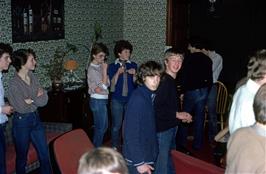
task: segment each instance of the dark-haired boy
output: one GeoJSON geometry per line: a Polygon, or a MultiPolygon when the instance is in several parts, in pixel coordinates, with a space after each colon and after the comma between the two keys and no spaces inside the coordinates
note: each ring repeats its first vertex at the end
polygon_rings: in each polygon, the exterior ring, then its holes
{"type": "Polygon", "coordinates": [[[4,100],[4,90],[2,80],[2,71],[7,70],[8,70],[9,66],[11,62],[11,58],[10,56],[12,53],[12,48],[10,45],[2,43],[0,43],[0,174],[6,174],[6,162],[5,151],[6,149],[4,131],[6,122],[8,121],[7,115],[11,114],[11,113],[13,109],[11,106],[6,104],[4,100]]]}
{"type": "Polygon", "coordinates": [[[153,166],[157,157],[158,151],[158,146],[156,134],[156,128],[155,115],[153,103],[155,96],[155,91],[159,85],[160,79],[161,69],[161,65],[153,61],[148,61],[140,66],[138,74],[138,81],[140,85],[133,93],[128,101],[128,105],[126,110],[123,130],[124,134],[124,140],[123,153],[129,168],[129,174],[135,174],[144,173],[151,174],[154,169],[153,166]]]}
{"type": "Polygon", "coordinates": [[[132,92],[136,87],[135,82],[135,78],[137,68],[137,64],[129,59],[133,50],[131,43],[125,40],[120,40],[116,42],[114,49],[114,53],[117,58],[114,63],[111,63],[108,68],[108,73],[111,83],[111,102],[112,124],[111,134],[112,142],[112,147],[117,149],[120,145],[120,131],[123,119],[123,115],[126,109],[127,103],[130,96],[132,92]]]}

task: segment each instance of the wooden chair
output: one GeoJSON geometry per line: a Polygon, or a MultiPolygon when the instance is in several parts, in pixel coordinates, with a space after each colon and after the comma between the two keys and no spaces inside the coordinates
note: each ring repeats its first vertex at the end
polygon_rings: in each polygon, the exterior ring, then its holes
{"type": "Polygon", "coordinates": [[[225,117],[225,115],[228,111],[228,105],[229,107],[228,100],[228,92],[226,87],[222,82],[218,81],[216,82],[217,88],[217,100],[216,111],[218,116],[219,114],[220,118],[220,122],[221,130],[224,129],[225,121],[224,115],[225,117]]]}
{"type": "MultiPolygon", "coordinates": [[[[218,117],[219,115],[218,124],[220,124],[221,130],[224,128],[225,124],[225,116],[228,112],[229,102],[228,98],[229,98],[227,89],[225,85],[222,82],[218,81],[214,84],[216,84],[217,88],[216,111],[218,117]]],[[[205,110],[205,120],[204,127],[208,121],[208,108],[206,105],[205,110]]]]}
{"type": "Polygon", "coordinates": [[[51,161],[53,170],[53,173],[62,174],[70,174],[77,173],[78,165],[80,157],[86,152],[94,148],[94,146],[90,140],[85,132],[81,129],[75,129],[64,134],[55,139],[49,146],[50,152],[51,161]]]}

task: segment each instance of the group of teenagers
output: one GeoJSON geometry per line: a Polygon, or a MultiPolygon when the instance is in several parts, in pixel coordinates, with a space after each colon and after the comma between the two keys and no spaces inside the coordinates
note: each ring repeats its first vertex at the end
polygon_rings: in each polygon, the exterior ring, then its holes
{"type": "MultiPolygon", "coordinates": [[[[227,163],[225,173],[228,174],[237,173],[241,174],[246,173],[266,173],[266,165],[265,161],[266,157],[266,90],[265,78],[266,74],[266,50],[260,50],[250,59],[248,66],[248,77],[238,85],[242,86],[235,93],[230,113],[230,119],[229,123],[230,127],[220,131],[216,137],[230,129],[231,135],[227,145],[228,150],[227,155],[227,163]]],[[[121,154],[112,148],[102,147],[98,147],[82,155],[81,159],[79,161],[78,174],[91,174],[95,173],[116,174],[127,174],[132,173],[132,167],[128,167],[124,158],[121,154]]],[[[161,153],[160,147],[159,145],[159,153],[161,153]]],[[[151,173],[150,171],[146,171],[146,173],[151,173]]],[[[158,170],[158,167],[154,168],[158,170]]]]}
{"type": "Polygon", "coordinates": [[[208,44],[197,38],[192,38],[188,45],[189,54],[185,56],[184,52],[172,48],[165,51],[162,65],[154,60],[146,61],[137,68],[137,64],[130,59],[133,49],[131,43],[125,40],[120,40],[115,43],[114,52],[116,60],[107,66],[106,59],[109,53],[107,47],[102,43],[97,43],[93,45],[91,52],[91,60],[87,69],[87,74],[88,92],[90,95],[90,107],[93,113],[94,125],[94,129],[93,144],[97,147],[102,145],[104,135],[108,127],[108,97],[110,97],[111,120],[111,141],[113,149],[122,149],[122,154],[126,161],[128,169],[130,174],[147,173],[170,174],[175,172],[171,158],[170,151],[177,148],[186,153],[186,142],[188,134],[188,128],[193,119],[193,149],[200,150],[203,144],[203,138],[205,114],[205,105],[210,102],[210,112],[214,118],[210,118],[209,141],[212,142],[217,132],[216,105],[216,89],[214,84],[218,78],[222,68],[222,60],[221,56],[208,46],[208,44]],[[180,96],[177,90],[177,82],[176,80],[178,73],[182,68],[181,80],[183,86],[182,105],[184,105],[180,111],[180,96]],[[120,137],[123,139],[122,148],[120,137]],[[176,145],[176,136],[178,137],[176,145]],[[182,69],[183,60],[184,66],[182,69]]]}
{"type": "MultiPolygon", "coordinates": [[[[170,49],[165,52],[164,59],[164,64],[165,68],[163,72],[159,64],[153,61],[148,61],[141,65],[138,71],[136,80],[140,86],[134,91],[128,102],[125,115],[123,128],[124,138],[123,156],[115,150],[111,148],[101,147],[96,148],[84,154],[79,161],[78,174],[106,173],[107,174],[162,173],[168,174],[176,172],[173,169],[169,153],[170,149],[175,148],[175,138],[178,122],[186,123],[190,123],[192,118],[190,114],[186,112],[178,112],[176,108],[178,104],[175,79],[177,73],[180,69],[183,61],[183,54],[179,52],[170,49]]],[[[231,135],[227,147],[228,148],[227,157],[226,174],[237,173],[266,173],[266,145],[266,86],[265,82],[266,74],[266,50],[260,50],[251,58],[248,64],[248,70],[247,77],[238,84],[239,87],[235,93],[230,111],[229,122],[229,129],[228,127],[217,134],[216,138],[221,134],[223,134],[229,130],[231,135]]],[[[213,74],[216,80],[219,61],[212,57],[213,65],[213,74]]],[[[209,87],[208,102],[214,85],[209,87]]]]}
{"type": "MultiPolygon", "coordinates": [[[[125,160],[130,174],[147,173],[170,174],[175,173],[170,154],[171,149],[177,149],[185,153],[189,152],[186,148],[187,144],[188,128],[193,122],[193,140],[192,147],[194,151],[201,150],[203,144],[205,113],[206,105],[208,109],[208,139],[211,146],[217,133],[217,123],[216,106],[217,90],[215,82],[217,82],[223,66],[222,58],[207,41],[199,38],[190,38],[188,46],[188,54],[174,49],[165,50],[163,61],[164,69],[157,61],[148,61],[141,64],[137,71],[137,65],[130,58],[133,48],[129,41],[121,40],[116,42],[114,52],[116,58],[115,62],[108,65],[104,62],[109,52],[103,43],[94,45],[91,54],[91,63],[89,64],[87,77],[88,79],[89,93],[91,97],[90,106],[93,112],[95,130],[93,142],[96,146],[101,146],[104,134],[107,128],[108,117],[107,110],[109,91],[111,92],[110,97],[112,125],[111,129],[113,150],[120,148],[120,131],[121,125],[123,142],[122,153],[125,160]],[[178,94],[176,81],[177,75],[182,85],[182,94],[178,94]],[[180,107],[180,97],[182,101],[182,111],[180,107]],[[104,119],[99,122],[99,118],[104,119]]],[[[251,58],[247,67],[247,76],[236,86],[241,86],[235,91],[228,120],[229,124],[228,128],[231,135],[228,144],[226,173],[261,173],[266,172],[266,150],[265,146],[266,140],[266,69],[266,49],[258,50],[251,58]]]]}
{"type": "MultiPolygon", "coordinates": [[[[97,147],[102,145],[104,135],[108,127],[108,99],[110,95],[110,103],[112,123],[111,132],[112,148],[121,150],[121,133],[122,131],[123,143],[122,152],[127,164],[130,173],[175,173],[170,156],[170,150],[175,149],[177,129],[179,133],[177,142],[180,149],[185,149],[188,131],[188,126],[192,121],[193,114],[193,149],[198,150],[202,147],[203,137],[203,131],[205,115],[204,111],[209,95],[214,83],[213,68],[214,64],[212,58],[211,53],[217,54],[206,47],[200,39],[191,39],[187,49],[191,52],[185,59],[183,52],[170,49],[165,52],[163,60],[164,69],[161,64],[155,61],[147,61],[139,66],[130,59],[133,49],[132,44],[124,39],[116,42],[114,47],[115,61],[108,65],[106,59],[109,53],[107,47],[102,43],[95,43],[92,47],[87,72],[88,92],[90,96],[89,106],[93,114],[94,127],[93,144],[97,147]],[[184,93],[183,100],[183,111],[179,110],[179,95],[177,91],[176,77],[182,66],[184,60],[184,66],[183,71],[183,81],[184,93]]],[[[27,161],[27,155],[30,143],[32,142],[37,152],[40,163],[40,173],[45,174],[52,173],[51,169],[48,150],[44,128],[38,115],[37,108],[46,105],[48,100],[47,92],[41,86],[33,71],[35,70],[37,61],[35,53],[32,49],[19,49],[13,52],[11,45],[0,43],[0,72],[8,70],[10,63],[15,69],[14,77],[9,81],[7,94],[5,95],[2,80],[0,84],[0,159],[0,174],[6,174],[5,153],[5,143],[4,130],[8,119],[7,115],[12,115],[12,131],[16,153],[16,173],[24,174],[27,161]],[[6,95],[8,102],[4,101],[6,95]]],[[[213,128],[210,139],[213,140],[217,128],[213,128]]],[[[221,60],[219,60],[219,66],[221,66],[221,60]]],[[[217,126],[216,123],[210,125],[217,126]]]]}
{"type": "Polygon", "coordinates": [[[35,52],[31,49],[19,49],[13,52],[13,48],[8,44],[4,43],[0,43],[0,174],[6,174],[6,145],[4,131],[8,120],[8,116],[12,115],[12,130],[13,142],[15,146],[16,156],[16,174],[26,174],[27,154],[31,142],[37,151],[40,164],[40,174],[51,174],[52,172],[50,165],[49,153],[44,128],[37,111],[37,108],[47,105],[48,100],[48,96],[46,91],[41,86],[37,78],[32,71],[35,70],[37,61],[35,52]],[[15,69],[15,73],[8,83],[7,93],[5,95],[2,78],[2,72],[8,71],[10,63],[15,69]],[[7,102],[4,98],[7,97],[7,102]]]}
{"type": "MultiPolygon", "coordinates": [[[[125,40],[120,40],[115,43],[114,49],[115,61],[108,65],[105,60],[109,54],[107,46],[102,43],[95,43],[92,47],[87,72],[88,92],[90,96],[89,106],[93,114],[94,127],[93,144],[97,148],[103,145],[103,139],[108,126],[108,105],[110,96],[111,119],[112,118],[111,134],[112,148],[118,150],[122,149],[122,153],[127,165],[127,169],[130,174],[147,173],[170,174],[175,172],[170,154],[171,149],[178,149],[185,152],[189,125],[193,124],[193,142],[192,146],[194,150],[201,150],[203,143],[205,112],[205,106],[208,105],[209,119],[209,143],[213,141],[217,132],[216,99],[216,83],[222,68],[222,57],[201,40],[195,38],[190,40],[188,45],[189,55],[174,49],[169,49],[165,51],[162,64],[152,60],[142,63],[139,67],[130,59],[133,49],[132,44],[125,40]],[[182,110],[180,110],[180,95],[178,94],[176,80],[178,73],[181,73],[182,91],[182,110]],[[123,141],[121,147],[121,136],[123,141]]],[[[16,154],[16,173],[24,174],[27,161],[27,155],[30,143],[32,142],[37,151],[40,164],[40,174],[47,174],[52,173],[44,128],[38,115],[37,108],[46,105],[48,101],[47,93],[41,86],[37,78],[32,71],[35,70],[37,61],[35,53],[32,49],[19,49],[14,52],[10,44],[0,43],[0,145],[0,174],[6,174],[5,153],[6,146],[4,134],[5,126],[8,120],[7,115],[12,115],[12,131],[16,154]],[[5,96],[2,80],[2,72],[8,70],[11,63],[16,71],[13,77],[9,82],[7,92],[5,96]],[[8,102],[3,99],[6,95],[8,102]]],[[[252,58],[248,66],[249,70],[248,76],[250,79],[239,89],[234,98],[229,120],[229,128],[240,122],[241,115],[245,115],[249,107],[252,112],[252,104],[256,93],[266,77],[264,68],[265,64],[265,51],[252,58]],[[231,116],[235,108],[242,113],[231,116]],[[241,102],[245,102],[241,108],[241,102]],[[245,97],[243,99],[237,96],[245,97]]],[[[250,124],[254,124],[256,116],[252,116],[250,124]]]]}

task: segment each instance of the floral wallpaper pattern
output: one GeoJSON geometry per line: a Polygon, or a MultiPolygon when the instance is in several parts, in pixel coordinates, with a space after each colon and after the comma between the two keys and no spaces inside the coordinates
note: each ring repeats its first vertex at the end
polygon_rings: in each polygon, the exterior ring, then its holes
{"type": "Polygon", "coordinates": [[[123,33],[123,37],[131,41],[134,47],[133,56],[132,58],[136,59],[136,62],[142,62],[146,60],[157,60],[159,61],[163,54],[165,44],[166,30],[166,0],[124,0],[124,14],[123,33]]]}
{"type": "MultiPolygon", "coordinates": [[[[51,83],[46,71],[42,66],[48,63],[50,58],[52,58],[56,48],[59,47],[64,47],[67,42],[68,42],[77,46],[79,50],[77,54],[67,57],[77,60],[79,64],[79,67],[76,73],[81,79],[85,78],[85,70],[89,57],[89,52],[85,47],[85,46],[89,47],[91,43],[91,38],[93,35],[93,28],[96,22],[101,25],[103,37],[101,41],[107,44],[110,54],[109,62],[113,62],[114,58],[113,51],[114,41],[122,39],[128,40],[132,43],[134,48],[132,57],[138,64],[151,59],[159,61],[164,50],[165,42],[166,18],[166,0],[65,0],[65,39],[45,41],[18,43],[12,44],[11,16],[11,0],[0,0],[0,20],[1,24],[0,29],[0,42],[11,43],[15,51],[17,48],[31,48],[35,50],[37,57],[38,66],[36,72],[43,86],[48,87],[52,84],[51,83]]],[[[12,77],[14,70],[12,66],[7,74],[4,75],[4,84],[7,88],[7,81],[12,77]]]]}

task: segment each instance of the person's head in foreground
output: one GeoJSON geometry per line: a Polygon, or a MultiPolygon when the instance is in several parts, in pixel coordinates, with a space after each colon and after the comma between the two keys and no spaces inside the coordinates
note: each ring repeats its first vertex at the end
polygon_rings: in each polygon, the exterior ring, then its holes
{"type": "Polygon", "coordinates": [[[262,84],[266,82],[266,49],[262,49],[262,50],[257,51],[255,55],[250,58],[247,68],[248,70],[247,77],[255,81],[260,84],[262,84]]]}
{"type": "Polygon", "coordinates": [[[100,147],[92,150],[83,154],[79,161],[79,163],[78,174],[128,174],[128,170],[125,162],[124,159],[120,153],[116,151],[111,148],[104,147],[100,147]]]}
{"type": "Polygon", "coordinates": [[[266,126],[266,84],[265,84],[261,86],[256,95],[254,101],[253,106],[255,117],[255,119],[257,124],[261,124],[265,126],[266,126]]]}
{"type": "Polygon", "coordinates": [[[266,157],[266,151],[265,147],[266,141],[266,84],[263,84],[259,89],[255,96],[253,106],[256,121],[255,125],[250,126],[241,128],[236,131],[231,135],[227,145],[228,150],[227,151],[227,159],[226,174],[237,173],[266,173],[266,165],[265,161],[266,157]]]}

